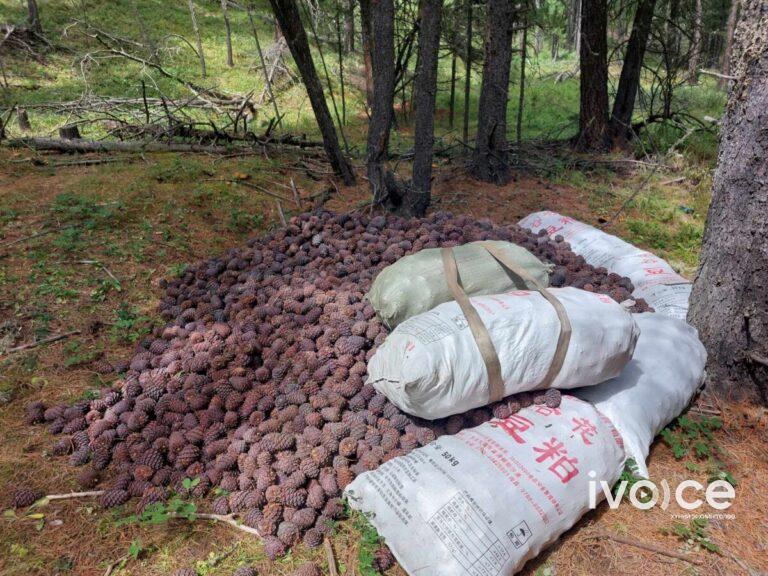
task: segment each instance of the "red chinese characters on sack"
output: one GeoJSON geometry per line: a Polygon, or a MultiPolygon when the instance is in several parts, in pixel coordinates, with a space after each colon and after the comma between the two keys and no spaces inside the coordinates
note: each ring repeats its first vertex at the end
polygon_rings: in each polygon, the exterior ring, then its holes
{"type": "Polygon", "coordinates": [[[548,470],[558,477],[562,483],[566,483],[578,475],[579,471],[575,466],[578,462],[578,457],[569,458],[567,449],[563,443],[553,436],[549,441],[544,441],[542,445],[532,449],[540,455],[536,458],[536,462],[541,463],[552,460],[548,470]]]}
{"type": "Polygon", "coordinates": [[[592,445],[591,438],[594,438],[597,434],[597,428],[588,418],[578,418],[574,417],[572,421],[576,426],[571,430],[579,434],[580,434],[585,445],[592,445]]]}
{"type": "Polygon", "coordinates": [[[527,418],[518,414],[515,414],[505,419],[495,420],[490,421],[490,426],[502,429],[514,439],[519,444],[523,444],[526,442],[521,435],[521,433],[526,431],[533,427],[534,424],[527,418]]]}
{"type": "Polygon", "coordinates": [[[561,416],[562,412],[560,408],[551,408],[545,405],[537,405],[533,407],[533,411],[540,415],[545,416],[561,416]]]}

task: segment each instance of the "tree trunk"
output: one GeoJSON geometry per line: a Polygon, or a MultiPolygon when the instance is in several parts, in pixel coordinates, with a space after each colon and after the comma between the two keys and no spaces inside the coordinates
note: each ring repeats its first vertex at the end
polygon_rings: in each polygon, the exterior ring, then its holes
{"type": "Polygon", "coordinates": [[[225,38],[227,53],[227,64],[230,68],[234,66],[231,32],[231,26],[228,9],[228,0],[221,0],[221,5],[225,28],[225,38]]]}
{"type": "Polygon", "coordinates": [[[508,181],[510,177],[506,133],[507,127],[506,118],[513,34],[516,21],[516,5],[510,0],[489,0],[487,6],[487,19],[482,83],[479,103],[478,124],[475,149],[473,155],[471,170],[474,177],[482,181],[495,183],[500,185],[508,181]]]}
{"type": "Polygon", "coordinates": [[[344,75],[344,56],[345,46],[342,40],[342,29],[341,16],[337,9],[336,16],[337,40],[337,53],[339,65],[339,77],[341,101],[341,125],[346,126],[346,99],[344,75]]]}
{"type": "Polygon", "coordinates": [[[606,147],[608,130],[608,100],[607,27],[607,0],[582,0],[581,5],[580,75],[580,106],[579,133],[576,146],[583,150],[601,150],[606,147]]]}
{"type": "Polygon", "coordinates": [[[393,118],[393,108],[395,81],[394,58],[394,0],[361,0],[361,13],[369,15],[372,83],[373,87],[371,98],[371,115],[368,126],[367,145],[367,173],[372,192],[374,205],[382,203],[393,204],[397,202],[399,192],[394,176],[387,165],[389,136],[393,118]]]}
{"type": "Polygon", "coordinates": [[[623,64],[616,95],[613,106],[610,123],[610,131],[614,145],[624,146],[630,137],[631,124],[635,101],[639,86],[644,57],[653,19],[656,0],[640,0],[636,12],[631,33],[627,45],[623,64]]]}
{"type": "Polygon", "coordinates": [[[370,0],[359,0],[361,16],[361,40],[363,55],[366,92],[366,102],[369,110],[373,107],[373,90],[372,43],[371,16],[370,0]]]}
{"type": "Polygon", "coordinates": [[[527,48],[527,38],[529,23],[530,21],[527,12],[524,21],[524,25],[522,35],[520,53],[520,70],[519,95],[516,125],[516,141],[519,155],[522,142],[522,123],[524,110],[525,96],[526,72],[527,48]]]}
{"type": "Polygon", "coordinates": [[[28,25],[30,29],[37,34],[43,35],[43,31],[38,8],[37,0],[27,0],[28,14],[28,25]]]}
{"type": "Polygon", "coordinates": [[[322,87],[313,62],[308,41],[304,27],[301,21],[299,10],[294,0],[270,0],[275,17],[295,61],[304,84],[323,140],[325,151],[334,172],[341,177],[345,185],[352,185],[355,181],[355,176],[350,165],[342,153],[332,119],[326,103],[322,87]]]}
{"type": "Polygon", "coordinates": [[[757,392],[764,404],[768,403],[768,252],[765,241],[768,236],[768,48],[765,42],[765,31],[768,27],[768,16],[762,0],[743,0],[742,13],[735,36],[733,73],[737,78],[732,86],[722,124],[717,168],[715,173],[712,199],[706,223],[699,271],[694,283],[688,319],[698,328],[700,337],[708,352],[708,381],[713,391],[737,398],[757,392]]]}
{"type": "MultiPolygon", "coordinates": [[[[457,73],[457,62],[458,58],[455,49],[455,43],[453,43],[451,50],[451,66],[450,85],[449,108],[449,128],[453,129],[455,120],[456,87],[457,73]]],[[[455,41],[455,34],[454,39],[455,41]]]]}
{"type": "Polygon", "coordinates": [[[345,50],[350,53],[355,51],[355,22],[354,18],[355,4],[355,0],[347,0],[346,7],[344,11],[344,26],[345,50]]]}
{"type": "Polygon", "coordinates": [[[277,126],[282,127],[281,122],[281,117],[276,99],[272,88],[272,84],[269,71],[266,64],[262,48],[258,37],[258,33],[254,21],[252,11],[250,4],[246,4],[247,15],[258,54],[261,67],[264,75],[266,91],[271,101],[275,115],[275,119],[277,126]]]}
{"type": "Polygon", "coordinates": [[[473,0],[466,0],[466,31],[465,66],[464,106],[463,113],[463,141],[465,144],[469,142],[469,120],[470,106],[471,84],[471,65],[472,47],[473,25],[473,0]]]}
{"type": "Polygon", "coordinates": [[[667,21],[665,24],[665,35],[667,39],[666,43],[669,48],[670,53],[674,58],[675,63],[680,55],[680,32],[679,28],[680,0],[669,0],[667,21]]]}
{"type": "Polygon", "coordinates": [[[702,34],[702,0],[695,0],[695,6],[693,28],[693,35],[689,57],[688,82],[691,85],[696,85],[698,77],[698,70],[701,52],[702,34]]]}
{"type": "Polygon", "coordinates": [[[559,56],[559,44],[560,38],[557,33],[553,33],[551,37],[551,56],[552,60],[558,60],[559,56]]]}
{"type": "Polygon", "coordinates": [[[206,70],[206,63],[199,29],[196,17],[194,0],[188,0],[188,5],[193,29],[195,36],[197,49],[201,71],[201,75],[204,79],[207,75],[206,70]]]}
{"type": "MultiPolygon", "coordinates": [[[[726,77],[730,75],[730,63],[732,55],[733,40],[740,4],[740,0],[732,0],[732,2],[727,23],[725,46],[722,58],[721,67],[722,74],[726,77]]],[[[721,88],[725,87],[726,78],[720,78],[717,85],[721,88]]]]}
{"type": "Polygon", "coordinates": [[[437,72],[441,22],[442,0],[420,0],[419,52],[417,73],[414,90],[415,124],[414,145],[415,149],[412,178],[412,189],[406,194],[402,212],[410,216],[424,216],[430,201],[434,135],[434,116],[437,86],[437,72]]]}

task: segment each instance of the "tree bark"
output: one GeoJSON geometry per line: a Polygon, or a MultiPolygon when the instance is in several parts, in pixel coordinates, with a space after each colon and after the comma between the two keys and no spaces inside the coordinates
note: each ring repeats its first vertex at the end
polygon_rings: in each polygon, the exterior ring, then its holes
{"type": "Polygon", "coordinates": [[[453,29],[451,47],[451,66],[450,85],[449,108],[449,128],[453,130],[455,119],[456,90],[457,70],[457,62],[458,58],[456,50],[456,35],[457,23],[455,19],[452,23],[453,29]]]}
{"type": "Polygon", "coordinates": [[[614,145],[625,146],[631,136],[631,123],[636,97],[639,87],[644,57],[651,29],[654,13],[656,0],[640,0],[636,12],[631,33],[627,45],[623,64],[616,95],[613,105],[610,123],[610,132],[614,145]]]}
{"type": "Polygon", "coordinates": [[[194,0],[188,0],[188,4],[193,30],[195,36],[197,49],[201,71],[201,75],[204,79],[207,75],[206,70],[206,63],[199,29],[196,17],[194,0]]]}
{"type": "Polygon", "coordinates": [[[414,145],[415,149],[412,178],[412,187],[404,197],[404,214],[423,217],[430,201],[434,135],[434,116],[437,86],[437,74],[442,8],[442,0],[420,0],[419,52],[417,73],[414,90],[415,122],[414,145]]]}
{"type": "Polygon", "coordinates": [[[346,8],[344,11],[344,28],[345,48],[348,53],[354,52],[355,48],[355,20],[354,16],[355,6],[355,0],[346,0],[346,8]]]}
{"type": "Polygon", "coordinates": [[[394,0],[360,0],[361,12],[369,15],[372,83],[373,87],[371,98],[371,115],[368,126],[367,145],[367,175],[372,192],[374,205],[383,203],[389,206],[397,203],[399,195],[397,184],[387,162],[390,131],[393,119],[393,108],[395,81],[394,58],[394,0]]]}
{"type": "MultiPolygon", "coordinates": [[[[528,14],[526,13],[523,24],[524,24],[522,34],[520,52],[520,68],[519,91],[519,96],[516,123],[516,141],[519,155],[522,142],[522,123],[524,110],[525,96],[526,72],[527,50],[527,41],[528,29],[530,20],[528,14]]],[[[538,35],[535,40],[538,41],[538,35]]],[[[538,51],[535,52],[538,56],[538,51]]]]}
{"type": "Polygon", "coordinates": [[[473,0],[465,0],[466,4],[466,39],[465,56],[464,60],[465,64],[464,108],[463,111],[463,143],[469,143],[469,120],[470,106],[471,84],[471,66],[473,26],[473,0]]]}
{"type": "Polygon", "coordinates": [[[369,110],[373,107],[373,89],[372,44],[371,15],[370,0],[359,0],[361,16],[361,40],[363,55],[366,92],[366,102],[369,110]]]}
{"type": "Polygon", "coordinates": [[[299,71],[307,92],[323,141],[326,154],[333,170],[343,181],[347,186],[355,183],[355,176],[349,163],[342,153],[332,119],[326,103],[322,87],[313,62],[307,37],[295,0],[269,0],[278,24],[284,36],[299,71]]]}
{"type": "Polygon", "coordinates": [[[701,55],[702,33],[702,0],[695,0],[695,4],[693,28],[693,33],[689,58],[688,81],[689,85],[696,85],[698,78],[698,69],[701,55]]]}
{"type": "Polygon", "coordinates": [[[231,26],[228,9],[228,0],[221,0],[221,6],[225,27],[225,38],[227,54],[227,64],[230,68],[234,66],[231,31],[231,26]]]}
{"type": "Polygon", "coordinates": [[[583,150],[602,150],[606,147],[608,131],[608,100],[607,27],[607,0],[582,0],[581,5],[580,75],[580,105],[579,134],[577,138],[577,147],[583,150]]]}
{"type": "Polygon", "coordinates": [[[680,6],[680,0],[669,0],[667,21],[665,24],[665,35],[667,39],[666,46],[676,62],[680,54],[680,32],[679,28],[680,6]]]}
{"type": "Polygon", "coordinates": [[[709,386],[713,391],[729,397],[759,396],[764,404],[768,403],[768,251],[765,240],[768,236],[768,45],[765,41],[765,31],[768,27],[768,16],[762,0],[743,0],[742,14],[736,31],[732,74],[737,77],[732,86],[722,123],[717,167],[714,178],[712,199],[706,223],[699,270],[693,286],[688,319],[696,327],[709,355],[707,367],[709,386]]]}
{"type": "Polygon", "coordinates": [[[28,25],[31,30],[37,34],[43,35],[43,31],[39,13],[39,8],[36,0],[27,0],[28,14],[28,25]]]}
{"type": "Polygon", "coordinates": [[[483,72],[479,108],[477,133],[471,168],[472,175],[479,180],[500,185],[508,181],[510,176],[506,135],[507,127],[506,116],[507,108],[513,33],[517,18],[515,4],[510,0],[489,0],[487,6],[487,16],[483,72]]]}
{"type": "MultiPolygon", "coordinates": [[[[733,41],[734,33],[739,12],[740,0],[732,0],[731,6],[727,23],[725,46],[723,53],[721,64],[721,71],[724,76],[730,76],[730,63],[732,55],[733,41]]],[[[720,78],[717,85],[721,88],[725,87],[726,78],[720,78]]]]}

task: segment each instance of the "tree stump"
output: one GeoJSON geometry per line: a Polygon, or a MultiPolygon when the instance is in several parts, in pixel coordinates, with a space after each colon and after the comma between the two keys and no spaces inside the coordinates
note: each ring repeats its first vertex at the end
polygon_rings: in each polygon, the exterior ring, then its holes
{"type": "Polygon", "coordinates": [[[75,123],[70,125],[66,125],[59,128],[59,137],[62,139],[81,139],[78,126],[75,123]]]}
{"type": "Polygon", "coordinates": [[[16,112],[18,125],[21,131],[26,132],[31,131],[31,125],[29,120],[28,113],[25,109],[21,108],[17,108],[16,112]]]}

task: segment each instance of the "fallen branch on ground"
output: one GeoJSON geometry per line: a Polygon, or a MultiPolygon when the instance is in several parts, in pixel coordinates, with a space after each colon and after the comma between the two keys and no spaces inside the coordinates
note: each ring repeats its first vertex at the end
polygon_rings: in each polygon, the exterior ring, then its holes
{"type": "Polygon", "coordinates": [[[117,285],[117,290],[120,291],[121,289],[121,284],[117,277],[102,263],[96,260],[76,260],[70,262],[80,264],[93,265],[101,268],[117,285]]]}
{"type": "MultiPolygon", "coordinates": [[[[237,529],[258,537],[261,537],[260,533],[255,529],[240,523],[236,518],[236,514],[223,515],[210,513],[196,513],[191,517],[184,515],[170,514],[168,518],[190,520],[194,519],[209,520],[222,523],[227,524],[237,529]]],[[[52,501],[89,497],[97,497],[101,496],[106,492],[103,490],[96,490],[94,491],[89,491],[47,495],[39,500],[45,503],[52,501]]]]}
{"type": "Polygon", "coordinates": [[[71,336],[81,334],[80,330],[76,330],[53,336],[40,340],[8,349],[5,354],[10,354],[19,352],[34,348],[38,346],[55,342],[67,338],[71,336]]]}
{"type": "Polygon", "coordinates": [[[204,145],[188,143],[166,143],[155,141],[104,141],[82,140],[68,140],[48,138],[28,137],[8,140],[3,143],[7,146],[17,148],[30,148],[38,150],[47,150],[63,152],[167,152],[190,153],[226,154],[235,151],[243,153],[257,153],[254,145],[295,146],[303,148],[308,147],[317,147],[317,142],[287,139],[264,140],[266,141],[255,140],[251,145],[224,146],[216,145],[204,145]]]}
{"type": "Polygon", "coordinates": [[[329,568],[330,576],[339,576],[335,555],[330,541],[327,537],[324,541],[327,557],[327,561],[329,568]]]}
{"type": "Polygon", "coordinates": [[[689,563],[697,565],[702,565],[703,561],[675,551],[668,550],[657,545],[651,543],[617,535],[606,533],[602,533],[588,537],[590,538],[603,538],[627,545],[642,549],[662,555],[682,560],[689,563]]]}
{"type": "Polygon", "coordinates": [[[235,179],[215,178],[210,179],[204,179],[203,181],[227,183],[237,184],[270,196],[280,201],[288,202],[289,200],[281,195],[270,191],[260,186],[241,180],[235,179]]]}
{"type": "Polygon", "coordinates": [[[104,494],[104,490],[97,490],[93,491],[75,492],[69,493],[57,494],[53,494],[44,496],[41,500],[46,501],[64,500],[88,497],[96,497],[100,496],[104,494]]]}

